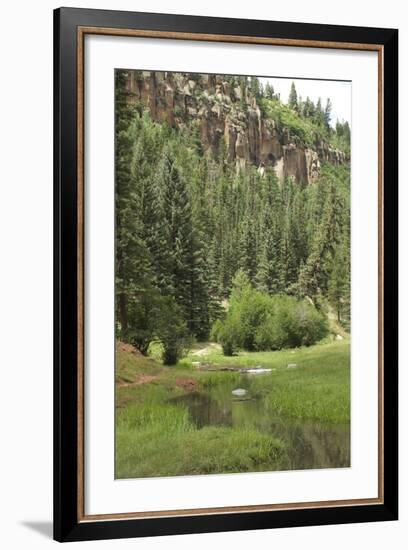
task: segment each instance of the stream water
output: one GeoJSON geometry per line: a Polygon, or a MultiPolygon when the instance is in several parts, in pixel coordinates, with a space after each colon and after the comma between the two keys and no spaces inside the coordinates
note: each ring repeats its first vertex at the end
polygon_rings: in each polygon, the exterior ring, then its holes
{"type": "Polygon", "coordinates": [[[225,426],[254,428],[264,433],[268,433],[284,441],[287,449],[288,459],[284,469],[291,470],[350,467],[350,424],[332,424],[307,421],[300,421],[273,415],[266,405],[263,399],[255,397],[250,387],[255,377],[270,375],[259,375],[242,375],[239,382],[230,380],[226,376],[226,381],[204,391],[192,393],[175,399],[179,403],[187,407],[193,420],[199,429],[205,426],[225,426]],[[245,398],[241,399],[234,398],[231,392],[236,388],[244,388],[247,392],[245,398]]]}

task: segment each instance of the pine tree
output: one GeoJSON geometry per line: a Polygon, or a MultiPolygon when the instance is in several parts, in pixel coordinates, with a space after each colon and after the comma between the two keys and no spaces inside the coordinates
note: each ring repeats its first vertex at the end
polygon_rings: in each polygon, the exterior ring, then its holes
{"type": "Polygon", "coordinates": [[[294,82],[292,82],[288,100],[288,104],[291,109],[296,110],[297,110],[298,106],[298,101],[296,89],[294,82]]]}
{"type": "Polygon", "coordinates": [[[127,102],[127,96],[125,89],[127,78],[126,72],[122,71],[116,71],[115,76],[115,130],[116,136],[115,159],[116,178],[115,197],[116,231],[116,298],[118,313],[117,317],[119,321],[118,331],[121,338],[126,339],[128,328],[127,296],[126,265],[125,251],[127,242],[125,228],[121,220],[122,216],[121,214],[126,208],[126,203],[129,196],[130,180],[131,143],[128,134],[131,118],[131,112],[127,102]]]}
{"type": "Polygon", "coordinates": [[[285,289],[289,289],[296,280],[297,276],[297,261],[295,247],[295,238],[293,222],[293,209],[294,199],[296,192],[296,185],[291,177],[286,177],[281,187],[283,209],[282,228],[281,253],[282,257],[282,275],[283,285],[285,289]]]}
{"type": "Polygon", "coordinates": [[[240,239],[238,244],[239,248],[239,267],[248,277],[251,282],[254,282],[256,273],[256,234],[254,224],[250,217],[246,216],[242,222],[241,227],[240,239]]]}
{"type": "Polygon", "coordinates": [[[262,97],[262,90],[261,85],[258,78],[256,77],[251,77],[250,82],[250,89],[251,93],[254,98],[259,99],[262,97]]]}
{"type": "Polygon", "coordinates": [[[261,219],[259,234],[259,253],[257,261],[256,286],[261,290],[272,294],[281,292],[283,288],[282,241],[282,235],[283,213],[281,195],[275,174],[270,174],[265,184],[260,215],[261,219]]]}
{"type": "Polygon", "coordinates": [[[270,99],[271,100],[275,98],[274,89],[272,85],[268,82],[267,82],[265,86],[265,88],[264,95],[266,99],[270,99]]]}
{"type": "Polygon", "coordinates": [[[210,300],[208,294],[207,268],[204,253],[204,237],[198,231],[193,228],[192,233],[190,257],[191,259],[191,273],[190,302],[189,306],[190,310],[190,321],[189,326],[190,332],[200,340],[204,340],[208,339],[209,331],[211,326],[210,315],[210,300]]]}
{"type": "Polygon", "coordinates": [[[308,96],[303,104],[302,115],[306,118],[313,118],[315,114],[315,107],[313,102],[308,96]]]}
{"type": "Polygon", "coordinates": [[[135,180],[131,170],[133,154],[133,145],[135,126],[134,111],[129,104],[126,90],[127,72],[118,70],[115,74],[115,120],[116,142],[115,153],[116,175],[115,198],[116,232],[116,300],[118,324],[117,328],[120,338],[127,342],[131,336],[131,318],[135,305],[148,286],[150,271],[149,254],[142,236],[142,224],[140,218],[137,214],[138,206],[134,191],[135,185],[135,180]]]}
{"type": "Polygon", "coordinates": [[[319,126],[323,127],[325,123],[325,116],[324,112],[322,108],[321,98],[319,96],[319,98],[316,105],[314,117],[314,122],[319,126]]]}
{"type": "Polygon", "coordinates": [[[329,186],[320,222],[315,229],[312,242],[310,254],[299,273],[297,291],[300,296],[307,296],[314,298],[321,294],[327,292],[328,280],[331,264],[335,248],[340,239],[341,219],[340,221],[342,207],[336,190],[335,181],[331,180],[326,183],[329,186]]]}
{"type": "Polygon", "coordinates": [[[345,239],[341,245],[337,248],[333,257],[332,268],[328,283],[328,298],[330,302],[335,309],[338,322],[345,324],[348,329],[348,324],[350,316],[350,252],[347,239],[345,239]]]}
{"type": "Polygon", "coordinates": [[[152,180],[152,187],[153,201],[148,242],[152,260],[155,277],[155,283],[162,295],[174,295],[174,275],[173,270],[174,257],[173,247],[169,245],[172,241],[171,224],[171,207],[168,203],[171,198],[171,162],[166,150],[162,155],[158,165],[157,170],[152,180]]]}
{"type": "Polygon", "coordinates": [[[161,293],[167,295],[174,296],[176,302],[181,309],[190,332],[199,337],[203,337],[208,333],[209,323],[204,271],[205,269],[201,243],[197,230],[193,227],[192,214],[192,207],[186,182],[175,163],[173,153],[166,147],[163,152],[155,180],[156,198],[156,210],[154,214],[155,226],[151,241],[151,249],[153,257],[157,283],[161,293]]]}
{"type": "Polygon", "coordinates": [[[224,312],[222,305],[222,291],[220,288],[219,265],[220,261],[219,254],[219,248],[215,239],[213,239],[208,248],[206,256],[207,259],[206,264],[206,282],[208,302],[208,312],[210,327],[216,320],[221,318],[224,312]]]}
{"type": "Polygon", "coordinates": [[[117,331],[120,338],[137,346],[142,353],[146,353],[149,345],[154,336],[155,324],[154,312],[160,295],[154,287],[153,269],[146,235],[146,220],[152,200],[147,197],[146,193],[149,189],[149,179],[152,165],[149,156],[154,157],[155,149],[153,142],[146,139],[147,134],[143,129],[143,124],[136,111],[128,104],[125,85],[126,75],[125,71],[116,71],[116,92],[117,96],[116,109],[116,184],[115,188],[116,216],[116,283],[117,331]]]}
{"type": "Polygon", "coordinates": [[[324,116],[324,120],[327,130],[330,130],[331,115],[332,109],[332,103],[330,99],[331,98],[327,98],[326,107],[325,106],[324,116]]]}
{"type": "Polygon", "coordinates": [[[294,282],[297,278],[298,272],[301,264],[305,262],[308,256],[309,242],[307,228],[307,219],[308,215],[307,208],[307,190],[295,186],[295,190],[290,208],[289,217],[289,221],[291,228],[292,245],[295,267],[294,282]]]}

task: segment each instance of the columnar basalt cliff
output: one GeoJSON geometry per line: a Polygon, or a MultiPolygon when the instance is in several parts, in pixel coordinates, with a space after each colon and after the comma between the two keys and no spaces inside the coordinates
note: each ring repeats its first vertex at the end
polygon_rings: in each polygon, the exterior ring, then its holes
{"type": "Polygon", "coordinates": [[[333,147],[316,134],[312,144],[306,144],[287,127],[279,127],[271,117],[263,116],[260,105],[252,94],[230,78],[217,75],[205,75],[164,72],[128,71],[128,102],[148,110],[153,120],[160,122],[166,122],[173,127],[182,127],[189,121],[195,120],[199,128],[201,142],[204,149],[217,153],[221,145],[225,147],[228,160],[236,163],[237,169],[251,163],[258,167],[261,173],[268,167],[272,167],[280,180],[286,177],[293,177],[297,182],[305,184],[313,183],[317,179],[322,161],[328,161],[336,165],[345,163],[349,161],[345,153],[333,147]]]}

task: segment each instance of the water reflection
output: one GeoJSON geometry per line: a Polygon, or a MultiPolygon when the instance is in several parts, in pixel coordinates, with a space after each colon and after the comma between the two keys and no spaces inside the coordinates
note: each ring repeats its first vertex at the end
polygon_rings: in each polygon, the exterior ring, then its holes
{"type": "Polygon", "coordinates": [[[308,469],[350,467],[350,427],[349,423],[336,424],[294,420],[275,416],[267,407],[263,399],[251,394],[251,377],[245,374],[239,382],[239,387],[248,389],[249,399],[237,399],[230,393],[236,384],[227,381],[203,392],[197,392],[180,397],[175,400],[187,407],[195,424],[200,428],[207,426],[222,426],[254,428],[262,432],[271,434],[285,442],[287,449],[288,457],[284,469],[308,469]]]}

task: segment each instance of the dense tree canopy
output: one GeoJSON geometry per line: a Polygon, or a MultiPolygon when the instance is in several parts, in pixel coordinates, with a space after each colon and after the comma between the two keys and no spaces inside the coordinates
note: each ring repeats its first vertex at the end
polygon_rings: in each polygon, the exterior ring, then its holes
{"type": "MultiPolygon", "coordinates": [[[[341,323],[349,323],[350,264],[349,251],[350,241],[349,166],[323,165],[317,183],[304,187],[289,179],[279,183],[271,167],[261,174],[255,166],[248,165],[239,170],[225,162],[222,141],[217,155],[203,151],[198,135],[197,121],[192,120],[179,129],[153,122],[148,112],[127,103],[124,71],[116,71],[116,330],[119,337],[134,344],[145,354],[152,340],[158,339],[163,343],[165,362],[176,363],[188,338],[207,339],[215,321],[225,315],[225,304],[230,298],[233,283],[238,271],[244,275],[250,286],[264,295],[286,294],[301,300],[307,297],[318,309],[324,303],[331,305],[341,323]]],[[[291,100],[299,118],[318,116],[323,127],[330,119],[331,106],[328,101],[325,111],[308,100],[299,103],[295,88],[291,100]]],[[[338,140],[349,142],[350,130],[347,124],[338,123],[335,134],[338,140]]],[[[253,93],[262,96],[262,90],[256,79],[241,79],[241,87],[250,85],[253,93]]],[[[265,101],[277,102],[273,89],[267,88],[265,101]]]]}

